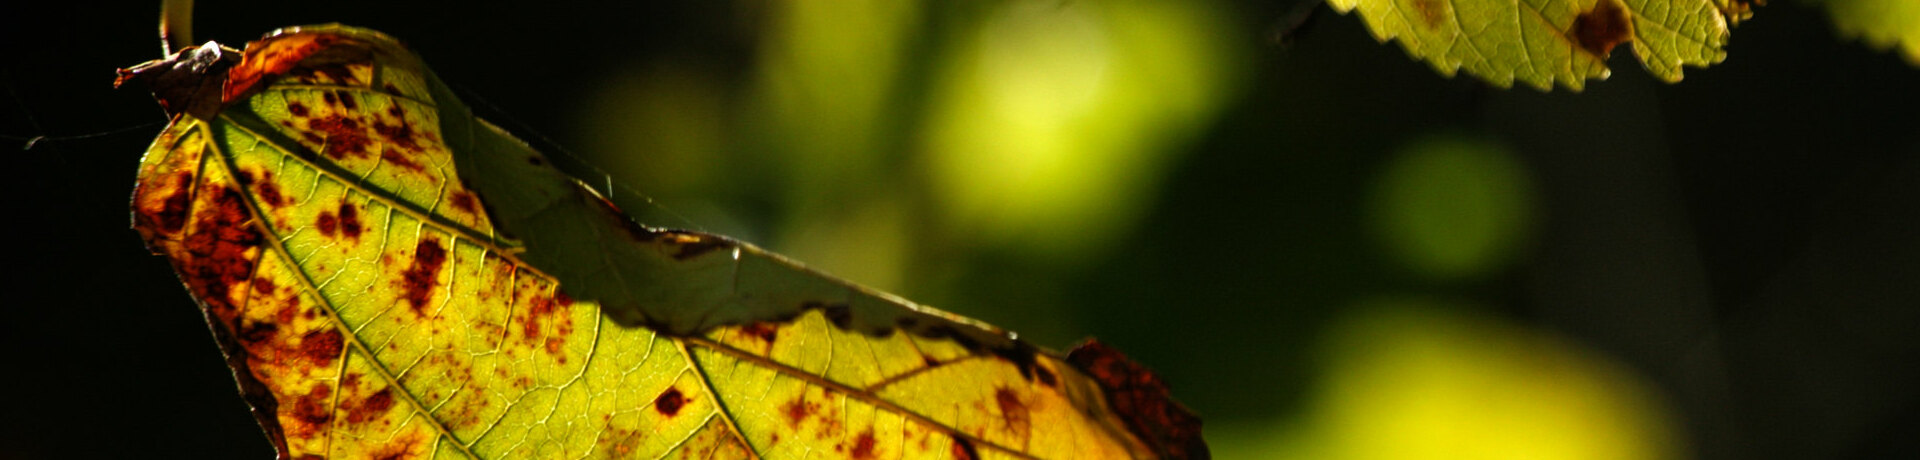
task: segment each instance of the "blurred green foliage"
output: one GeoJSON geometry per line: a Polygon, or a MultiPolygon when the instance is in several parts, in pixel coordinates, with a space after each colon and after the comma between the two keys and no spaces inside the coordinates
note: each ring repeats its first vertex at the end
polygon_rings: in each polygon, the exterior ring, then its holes
{"type": "MultiPolygon", "coordinates": [[[[1249,75],[1243,64],[1251,44],[1223,4],[1211,2],[992,2],[959,6],[856,2],[772,2],[746,78],[732,79],[698,60],[638,63],[610,75],[586,99],[574,125],[588,159],[686,219],[679,224],[744,236],[831,273],[992,321],[1056,348],[1088,331],[1080,319],[1103,312],[1071,297],[1065,278],[1103,268],[1093,262],[1133,257],[1126,244],[1212,244],[1204,227],[1170,241],[1132,239],[1180,161],[1200,148],[1193,143],[1238,98],[1249,75]]],[[[1322,355],[1333,367],[1313,372],[1326,382],[1298,418],[1252,412],[1209,417],[1230,434],[1218,451],[1226,457],[1375,458],[1672,458],[1664,413],[1634,374],[1542,333],[1513,325],[1483,326],[1482,309],[1421,305],[1382,319],[1358,307],[1357,326],[1329,329],[1338,343],[1322,355]],[[1235,429],[1274,420],[1300,427],[1296,432],[1259,428],[1288,442],[1233,442],[1235,429]]],[[[1535,220],[1533,179],[1505,146],[1473,135],[1436,133],[1405,142],[1355,189],[1369,241],[1398,265],[1442,285],[1493,277],[1521,255],[1535,220]]],[[[1193,303],[1165,308],[1232,316],[1234,309],[1193,303]]],[[[1169,330],[1167,341],[1208,330],[1169,330]]]]}
{"type": "MultiPolygon", "coordinates": [[[[1158,185],[1198,130],[1217,117],[1240,83],[1246,45],[1217,32],[1233,26],[1216,4],[1181,2],[1012,2],[936,7],[903,2],[773,2],[748,77],[733,84],[715,68],[694,62],[642,63],[609,76],[575,118],[587,159],[685,219],[651,224],[696,226],[757,241],[831,273],[931,303],[972,311],[996,303],[964,295],[981,253],[1009,253],[1043,277],[1086,267],[1087,260],[1112,252],[1152,205],[1158,185]]],[[[1050,338],[1081,334],[1058,300],[1047,300],[1014,312],[1024,330],[1050,338]]],[[[1030,291],[996,292],[992,298],[1048,299],[1049,287],[1035,283],[1030,291]]]]}
{"type": "Polygon", "coordinates": [[[1534,219],[1532,180],[1507,150],[1492,143],[1453,136],[1442,135],[1416,140],[1387,161],[1384,171],[1379,172],[1368,212],[1375,232],[1404,265],[1425,275],[1448,280],[1488,275],[1508,264],[1528,238],[1534,219]]]}

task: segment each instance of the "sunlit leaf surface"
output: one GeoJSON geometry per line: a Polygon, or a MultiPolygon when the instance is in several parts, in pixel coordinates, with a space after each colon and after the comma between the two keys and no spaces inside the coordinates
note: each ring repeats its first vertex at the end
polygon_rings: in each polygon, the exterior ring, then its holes
{"type": "Polygon", "coordinates": [[[243,56],[211,44],[123,72],[123,81],[143,80],[175,117],[144,158],[133,202],[135,225],[153,250],[168,257],[201,307],[264,431],[284,458],[1082,458],[1206,457],[1196,419],[1170,400],[1159,378],[1102,344],[1089,342],[1063,357],[1027,344],[996,328],[821,275],[750,245],[714,235],[640,227],[524,144],[472,116],[416,58],[384,34],[358,29],[322,26],[282,30],[249,45],[243,56]]]}
{"type": "Polygon", "coordinates": [[[1683,64],[1702,67],[1722,61],[1729,32],[1727,10],[1744,7],[1746,0],[1328,0],[1329,5],[1344,13],[1357,9],[1378,40],[1397,39],[1410,55],[1430,62],[1440,73],[1451,76],[1459,69],[1504,88],[1518,80],[1541,90],[1551,89],[1556,83],[1580,91],[1588,78],[1605,79],[1610,73],[1605,60],[1618,45],[1628,44],[1646,69],[1660,79],[1671,82],[1681,80],[1683,64]]]}

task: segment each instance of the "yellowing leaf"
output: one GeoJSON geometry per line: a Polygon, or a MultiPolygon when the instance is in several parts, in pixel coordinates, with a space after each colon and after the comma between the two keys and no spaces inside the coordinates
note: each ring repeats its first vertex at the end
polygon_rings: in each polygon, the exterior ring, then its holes
{"type": "Polygon", "coordinates": [[[281,458],[1205,458],[1198,420],[1169,398],[1159,378],[1104,345],[1089,342],[1063,357],[1015,339],[998,328],[830,278],[747,244],[713,235],[642,227],[504,131],[477,119],[412,54],[378,32],[336,26],[284,29],[249,45],[242,57],[213,43],[123,72],[123,80],[145,80],[175,117],[144,157],[133,201],[135,226],[153,250],[168,257],[200,305],[246,397],[281,458]]]}
{"type": "Polygon", "coordinates": [[[1381,42],[1397,38],[1410,55],[1429,61],[1440,73],[1451,76],[1460,69],[1504,88],[1517,79],[1544,91],[1558,83],[1579,91],[1587,78],[1605,79],[1611,73],[1604,61],[1616,46],[1629,43],[1642,64],[1659,79],[1672,82],[1682,79],[1681,65],[1704,66],[1720,62],[1726,56],[1722,48],[1729,36],[1727,11],[1744,12],[1746,0],[1327,0],[1329,5],[1343,13],[1359,9],[1367,25],[1381,42]]]}
{"type": "Polygon", "coordinates": [[[1810,0],[1810,2],[1824,4],[1833,22],[1842,34],[1859,38],[1874,48],[1896,49],[1911,64],[1920,66],[1920,2],[1909,0],[1810,0]]]}

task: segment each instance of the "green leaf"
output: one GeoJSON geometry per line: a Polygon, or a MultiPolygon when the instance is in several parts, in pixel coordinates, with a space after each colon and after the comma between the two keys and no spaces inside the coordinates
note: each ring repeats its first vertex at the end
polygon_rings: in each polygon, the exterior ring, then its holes
{"type": "Polygon", "coordinates": [[[144,157],[133,201],[135,226],[154,252],[167,256],[202,310],[260,423],[282,458],[1035,458],[1206,457],[1197,419],[1170,399],[1159,378],[1108,347],[1093,341],[1064,356],[1020,341],[1001,329],[826,276],[743,242],[708,234],[643,227],[516,138],[472,115],[414,55],[382,33],[339,26],[282,29],[236,53],[212,43],[124,71],[122,81],[145,81],[175,118],[144,157]]]}
{"type": "Polygon", "coordinates": [[[1327,0],[1335,10],[1345,13],[1357,9],[1368,26],[1381,42],[1396,38],[1411,56],[1428,61],[1441,73],[1450,77],[1460,69],[1501,87],[1510,87],[1515,79],[1545,91],[1557,84],[1579,91],[1588,78],[1606,79],[1611,73],[1604,61],[1616,46],[1628,42],[1641,63],[1655,76],[1670,83],[1682,79],[1682,65],[1701,67],[1720,62],[1726,55],[1722,49],[1728,37],[1727,0],[1327,0]]]}
{"type": "Polygon", "coordinates": [[[1807,0],[1811,3],[1823,3],[1835,25],[1843,35],[1859,38],[1872,47],[1879,49],[1896,49],[1911,65],[1920,66],[1920,1],[1906,0],[1807,0]]]}

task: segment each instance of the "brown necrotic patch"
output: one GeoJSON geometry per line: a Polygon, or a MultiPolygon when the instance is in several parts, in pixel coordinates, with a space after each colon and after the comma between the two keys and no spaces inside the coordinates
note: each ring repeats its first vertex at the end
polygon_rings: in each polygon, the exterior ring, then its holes
{"type": "Polygon", "coordinates": [[[310,110],[303,104],[297,101],[289,101],[286,107],[288,111],[292,116],[299,117],[308,117],[310,114],[310,110]]]}
{"type": "Polygon", "coordinates": [[[455,190],[451,195],[450,202],[455,208],[469,214],[477,215],[478,213],[475,196],[471,192],[464,190],[455,190]]]}
{"type": "Polygon", "coordinates": [[[236,330],[239,339],[244,343],[251,346],[262,344],[274,338],[277,334],[279,328],[276,323],[264,321],[244,320],[236,330]]]}
{"type": "Polygon", "coordinates": [[[547,335],[541,346],[550,354],[558,355],[559,362],[566,363],[566,357],[561,354],[565,339],[573,333],[572,318],[564,313],[565,309],[573,304],[572,299],[563,293],[556,293],[553,297],[535,296],[529,300],[528,313],[521,326],[523,337],[530,341],[537,340],[544,331],[547,335]]]}
{"type": "Polygon", "coordinates": [[[980,458],[978,453],[972,443],[966,439],[956,435],[953,439],[950,451],[950,456],[956,460],[976,460],[980,458]]]}
{"type": "Polygon", "coordinates": [[[995,391],[995,398],[1004,426],[1012,433],[1023,438],[1027,436],[1030,431],[1030,414],[1025,403],[1014,392],[1007,388],[1001,387],[995,391]]]}
{"type": "Polygon", "coordinates": [[[301,353],[317,366],[327,366],[340,356],[344,345],[343,337],[339,331],[328,329],[323,331],[306,336],[300,344],[301,353]]]}
{"type": "Polygon", "coordinates": [[[1592,10],[1581,13],[1576,17],[1570,34],[1582,48],[1597,56],[1606,57],[1615,46],[1631,40],[1633,32],[1628,10],[1617,0],[1599,0],[1592,10]]]}
{"type": "Polygon", "coordinates": [[[1201,420],[1171,398],[1169,388],[1156,374],[1128,358],[1112,347],[1097,341],[1088,341],[1069,352],[1066,360],[1097,382],[1104,392],[1109,405],[1120,418],[1125,420],[1131,431],[1163,457],[1176,458],[1196,458],[1208,455],[1207,447],[1200,434],[1201,420]]]}
{"type": "Polygon", "coordinates": [[[172,176],[173,187],[170,193],[162,200],[159,209],[146,210],[142,214],[149,221],[154,223],[156,228],[167,234],[178,233],[183,227],[188,217],[188,213],[191,203],[191,192],[195,175],[190,172],[179,172],[172,176]]]}
{"type": "MultiPolygon", "coordinates": [[[[421,150],[414,128],[403,116],[392,115],[390,110],[390,120],[384,120],[373,124],[373,128],[376,133],[387,139],[390,145],[409,152],[421,150]]],[[[393,108],[397,110],[399,106],[394,104],[393,108]]]]}
{"type": "Polygon", "coordinates": [[[874,450],[876,446],[876,441],[872,428],[867,428],[857,435],[851,448],[846,451],[851,458],[859,460],[876,458],[874,450]]]}
{"type": "Polygon", "coordinates": [[[312,119],[308,124],[308,130],[317,131],[324,145],[322,153],[330,158],[338,160],[351,156],[355,158],[365,158],[369,155],[368,148],[372,143],[361,122],[354,118],[336,115],[312,119]]]}
{"type": "Polygon", "coordinates": [[[333,211],[322,211],[317,217],[315,223],[315,227],[325,237],[332,238],[336,236],[339,224],[339,221],[333,211]]]}
{"type": "Polygon", "coordinates": [[[393,440],[369,453],[367,458],[375,460],[405,460],[427,458],[425,453],[415,452],[416,448],[425,447],[431,444],[428,436],[420,432],[414,431],[393,440]]]}
{"type": "Polygon", "coordinates": [[[358,110],[358,105],[356,99],[350,92],[342,91],[327,92],[327,100],[330,104],[334,104],[340,109],[351,112],[358,110]]]}
{"type": "Polygon", "coordinates": [[[199,214],[193,233],[182,242],[183,257],[179,254],[175,255],[176,268],[184,280],[203,302],[223,319],[231,321],[234,316],[232,286],[251,279],[262,234],[252,226],[253,219],[239,192],[222,186],[208,189],[211,207],[199,214]]]}
{"type": "Polygon", "coordinates": [[[763,321],[750,323],[742,327],[738,330],[749,337],[755,338],[764,343],[770,345],[777,339],[778,332],[778,328],[776,324],[763,321]]]}
{"type": "Polygon", "coordinates": [[[351,203],[343,201],[339,206],[337,210],[337,217],[339,226],[340,234],[345,237],[357,239],[363,231],[362,224],[357,213],[357,207],[351,203]]]}
{"type": "MultiPolygon", "coordinates": [[[[260,203],[273,207],[279,207],[285,205],[286,201],[279,188],[272,172],[268,171],[263,171],[258,173],[259,179],[254,184],[256,194],[260,199],[260,203]]],[[[243,173],[243,178],[251,179],[254,174],[247,174],[243,173]]]]}
{"type": "Polygon", "coordinates": [[[382,388],[348,409],[346,420],[349,424],[362,424],[379,418],[385,414],[392,408],[394,403],[390,389],[382,388]]]}
{"type": "Polygon", "coordinates": [[[323,383],[316,383],[302,396],[286,407],[280,417],[290,436],[297,438],[310,438],[319,433],[332,418],[332,414],[329,408],[332,402],[332,388],[323,383]]]}
{"type": "Polygon", "coordinates": [[[808,418],[819,410],[819,405],[806,400],[803,394],[788,402],[781,405],[781,413],[790,428],[797,428],[808,418]]]}
{"type": "Polygon", "coordinates": [[[447,253],[437,238],[428,237],[420,240],[415,249],[413,262],[403,273],[400,282],[404,292],[403,297],[412,307],[416,313],[424,314],[424,309],[429,303],[434,288],[437,284],[439,274],[445,263],[447,253]]]}
{"type": "Polygon", "coordinates": [[[672,417],[676,415],[688,401],[677,387],[671,387],[657,397],[654,403],[654,408],[661,414],[668,417],[672,417]]]}

